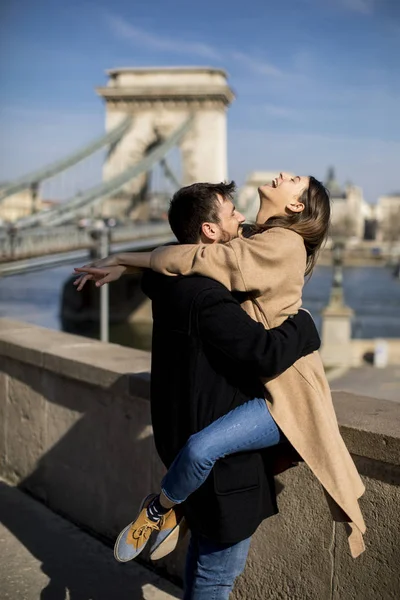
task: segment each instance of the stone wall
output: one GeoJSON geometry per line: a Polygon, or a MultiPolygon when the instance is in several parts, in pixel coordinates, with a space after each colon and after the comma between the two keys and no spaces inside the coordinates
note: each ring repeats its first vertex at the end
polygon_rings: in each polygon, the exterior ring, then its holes
{"type": "MultiPolygon", "coordinates": [[[[156,490],[163,472],[153,444],[149,408],[149,372],[150,358],[148,353],[43,329],[27,324],[0,319],[0,476],[27,490],[57,512],[97,534],[112,540],[123,526],[131,520],[142,497],[151,490],[156,490]]],[[[236,586],[234,598],[248,600],[383,600],[395,598],[400,587],[399,513],[400,491],[400,404],[340,393],[334,395],[336,408],[343,435],[365,481],[367,491],[361,502],[368,528],[366,539],[367,551],[355,561],[350,557],[343,528],[332,524],[320,486],[304,465],[286,473],[278,480],[280,514],[264,522],[254,536],[246,570],[236,586]]],[[[158,564],[174,575],[181,575],[185,546],[158,564]]]]}

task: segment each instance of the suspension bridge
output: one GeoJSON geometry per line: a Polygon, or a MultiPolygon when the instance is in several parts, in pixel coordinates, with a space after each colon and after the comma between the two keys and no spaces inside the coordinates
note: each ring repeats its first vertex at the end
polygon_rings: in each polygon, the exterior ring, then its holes
{"type": "Polygon", "coordinates": [[[222,70],[203,68],[153,69],[116,69],[108,72],[109,80],[106,86],[96,90],[106,104],[106,132],[69,155],[35,171],[4,184],[0,190],[0,215],[15,209],[22,196],[25,200],[23,212],[0,230],[0,275],[12,274],[24,270],[45,268],[84,257],[107,229],[107,239],[112,249],[153,247],[173,238],[165,217],[167,200],[179,187],[198,181],[222,181],[227,175],[226,140],[226,109],[234,97],[222,70]],[[93,168],[87,164],[95,159],[100,170],[96,175],[101,181],[86,185],[93,168]],[[50,197],[51,202],[46,202],[46,195],[50,197]],[[66,195],[65,189],[73,191],[66,195]]]}

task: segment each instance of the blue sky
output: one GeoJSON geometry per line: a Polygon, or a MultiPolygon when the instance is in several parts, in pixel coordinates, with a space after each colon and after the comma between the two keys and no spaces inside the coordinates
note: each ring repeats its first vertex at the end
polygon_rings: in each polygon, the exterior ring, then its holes
{"type": "Polygon", "coordinates": [[[250,171],[283,169],[324,178],[328,165],[335,165],[340,183],[349,180],[363,187],[367,200],[374,201],[381,194],[400,189],[400,1],[396,0],[256,0],[249,2],[206,0],[194,4],[181,0],[122,0],[90,2],[71,0],[63,5],[59,0],[5,0],[0,9],[0,180],[7,180],[62,156],[104,131],[104,108],[93,88],[106,82],[105,70],[121,66],[206,65],[225,68],[237,97],[228,113],[229,175],[241,184],[250,171]]]}

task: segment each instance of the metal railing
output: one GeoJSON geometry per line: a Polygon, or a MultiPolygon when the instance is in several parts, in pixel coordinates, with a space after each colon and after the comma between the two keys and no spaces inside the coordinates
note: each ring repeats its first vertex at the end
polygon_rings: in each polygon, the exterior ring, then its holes
{"type": "MultiPolygon", "coordinates": [[[[82,229],[71,225],[60,227],[44,227],[25,230],[12,229],[8,231],[0,232],[0,260],[4,262],[8,260],[17,260],[45,255],[72,251],[77,249],[93,247],[94,241],[94,233],[102,230],[90,229],[82,229]]],[[[111,244],[170,234],[170,229],[167,222],[159,223],[146,223],[140,224],[134,223],[127,225],[108,229],[111,244]]]]}

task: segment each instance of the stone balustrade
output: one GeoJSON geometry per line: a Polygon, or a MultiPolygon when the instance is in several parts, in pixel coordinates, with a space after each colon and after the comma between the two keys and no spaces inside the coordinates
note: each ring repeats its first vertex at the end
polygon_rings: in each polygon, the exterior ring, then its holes
{"type": "MultiPolygon", "coordinates": [[[[131,520],[142,497],[150,491],[157,489],[164,470],[157,456],[152,437],[149,401],[149,377],[150,357],[148,353],[45,329],[24,323],[0,319],[0,476],[24,489],[53,509],[79,525],[112,541],[123,525],[131,520]]],[[[332,523],[321,487],[304,464],[278,477],[280,515],[264,521],[254,536],[246,569],[236,586],[234,598],[248,600],[384,600],[398,597],[400,586],[400,510],[400,404],[343,393],[334,393],[334,401],[342,433],[366,484],[366,493],[361,502],[368,529],[365,539],[368,550],[355,561],[350,557],[343,528],[332,523]]],[[[156,564],[174,575],[181,576],[185,549],[184,544],[178,551],[156,564]]]]}

